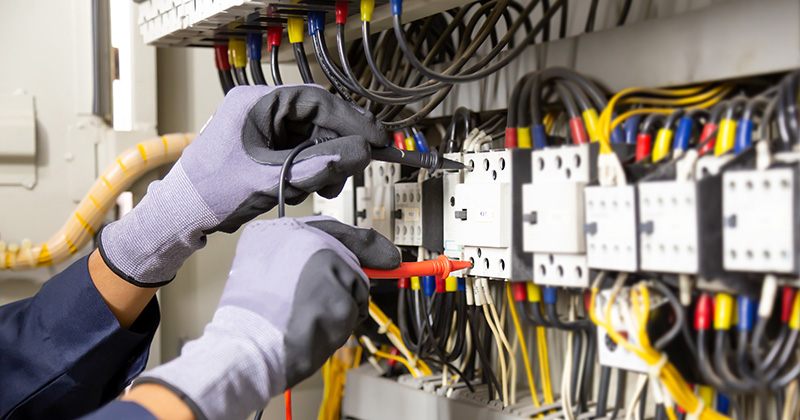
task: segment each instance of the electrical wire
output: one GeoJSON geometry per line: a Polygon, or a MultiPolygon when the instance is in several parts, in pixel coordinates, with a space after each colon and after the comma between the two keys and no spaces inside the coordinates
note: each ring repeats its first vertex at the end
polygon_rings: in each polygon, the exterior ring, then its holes
{"type": "MultiPolygon", "coordinates": [[[[519,339],[527,379],[531,395],[532,401],[535,407],[540,407],[540,403],[537,395],[536,388],[534,383],[533,376],[524,335],[520,324],[515,305],[510,304],[509,308],[516,332],[519,339]]],[[[506,289],[507,298],[509,303],[514,301],[511,289],[511,284],[507,282],[506,289]]]]}
{"type": "Polygon", "coordinates": [[[302,79],[305,84],[313,84],[314,82],[312,75],[306,55],[304,47],[302,42],[291,43],[293,50],[298,68],[302,79]]]}

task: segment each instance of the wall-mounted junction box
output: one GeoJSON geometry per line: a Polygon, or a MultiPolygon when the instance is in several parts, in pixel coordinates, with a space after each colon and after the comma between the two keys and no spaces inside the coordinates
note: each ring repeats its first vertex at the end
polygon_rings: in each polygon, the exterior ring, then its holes
{"type": "Polygon", "coordinates": [[[394,201],[393,196],[393,184],[400,179],[400,165],[376,161],[372,161],[364,172],[364,186],[356,188],[356,225],[360,227],[372,228],[387,238],[393,237],[393,225],[394,219],[392,215],[394,201]]]}
{"type": "Polygon", "coordinates": [[[798,219],[797,214],[798,192],[798,170],[796,166],[758,171],[726,171],[723,175],[722,187],[723,225],[723,263],[725,270],[789,274],[798,274],[797,254],[798,250],[798,219]]]}
{"type": "Polygon", "coordinates": [[[638,184],[640,259],[641,269],[647,271],[692,274],[710,278],[720,275],[722,271],[721,259],[722,239],[721,225],[722,213],[720,198],[721,176],[708,176],[696,181],[666,181],[642,182],[638,184]]]}
{"type": "Polygon", "coordinates": [[[637,200],[635,186],[631,185],[616,187],[589,186],[584,189],[586,221],[584,227],[586,235],[588,266],[593,269],[633,272],[638,270],[637,200]]]}
{"type": "Polygon", "coordinates": [[[521,230],[512,228],[521,225],[522,219],[521,189],[523,184],[530,181],[530,151],[518,148],[499,151],[468,153],[463,154],[463,161],[469,169],[463,171],[463,182],[452,187],[446,178],[444,200],[449,200],[444,209],[446,223],[444,240],[447,247],[449,241],[454,241],[460,248],[464,259],[474,262],[474,267],[465,273],[469,275],[525,281],[530,280],[532,256],[523,251],[521,230]]]}
{"type": "Polygon", "coordinates": [[[332,199],[327,199],[322,197],[317,194],[313,194],[313,211],[315,215],[320,215],[329,216],[347,224],[355,224],[355,190],[354,183],[352,178],[348,178],[343,189],[340,194],[332,199]]]}

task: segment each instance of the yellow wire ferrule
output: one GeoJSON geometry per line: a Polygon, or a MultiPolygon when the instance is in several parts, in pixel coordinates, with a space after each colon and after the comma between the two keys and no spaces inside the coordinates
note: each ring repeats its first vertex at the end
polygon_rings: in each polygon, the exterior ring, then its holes
{"type": "Polygon", "coordinates": [[[732,296],[724,293],[718,293],[716,297],[714,316],[714,330],[728,330],[731,326],[733,316],[734,300],[732,296]]]}
{"type": "Polygon", "coordinates": [[[235,67],[240,68],[246,67],[247,63],[246,42],[241,39],[230,39],[228,48],[231,52],[232,56],[231,64],[235,67]]]}
{"type": "Polygon", "coordinates": [[[703,401],[707,407],[713,406],[714,394],[714,389],[709,386],[703,385],[698,386],[698,395],[703,401]]]}
{"type": "Polygon", "coordinates": [[[411,289],[414,290],[419,290],[421,289],[420,278],[415,276],[416,277],[411,277],[411,289]]]}
{"type": "Polygon", "coordinates": [[[541,302],[541,288],[533,282],[527,282],[526,285],[527,298],[529,302],[541,302]]]}
{"type": "Polygon", "coordinates": [[[599,118],[596,110],[592,108],[585,110],[582,114],[583,121],[591,142],[595,142],[599,141],[599,134],[598,130],[599,126],[599,118]]]}
{"type": "Polygon", "coordinates": [[[458,287],[457,286],[457,278],[453,276],[450,276],[446,278],[445,284],[445,288],[446,292],[453,292],[457,291],[458,287]]]}
{"type": "Polygon", "coordinates": [[[517,138],[519,148],[532,148],[532,143],[531,130],[529,126],[524,127],[517,127],[517,138]]]}
{"type": "Polygon", "coordinates": [[[406,150],[416,151],[417,150],[415,140],[411,137],[407,137],[406,139],[405,137],[405,142],[406,150]]]}
{"type": "Polygon", "coordinates": [[[734,147],[736,128],[736,120],[724,119],[719,122],[718,131],[714,152],[718,156],[723,154],[734,147]]]}
{"type": "Polygon", "coordinates": [[[673,130],[665,128],[661,128],[657,133],[655,143],[652,152],[652,158],[653,162],[657,162],[661,160],[665,156],[669,153],[671,147],[671,143],[673,135],[673,130]]]}
{"type": "Polygon", "coordinates": [[[375,5],[375,0],[362,0],[360,4],[360,8],[361,20],[367,22],[371,22],[372,17],[375,5]]]}
{"type": "Polygon", "coordinates": [[[800,330],[800,298],[795,297],[794,301],[793,306],[791,317],[789,321],[789,327],[794,330],[800,330]]]}
{"type": "Polygon", "coordinates": [[[303,43],[304,29],[304,23],[302,18],[298,17],[291,17],[287,19],[287,30],[290,44],[303,43]]]}

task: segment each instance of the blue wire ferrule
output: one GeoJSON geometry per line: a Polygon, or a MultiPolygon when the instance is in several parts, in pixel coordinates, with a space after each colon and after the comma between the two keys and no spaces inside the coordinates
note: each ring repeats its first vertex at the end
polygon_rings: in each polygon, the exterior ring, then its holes
{"type": "Polygon", "coordinates": [[[748,148],[752,143],[752,138],[753,124],[752,120],[741,119],[737,126],[737,130],[734,147],[734,153],[738,154],[742,152],[748,148]]]}
{"type": "Polygon", "coordinates": [[[639,129],[640,115],[635,115],[628,118],[625,122],[625,143],[630,144],[636,144],[636,141],[639,129]]]}
{"type": "Polygon", "coordinates": [[[421,276],[423,291],[425,296],[431,296],[436,292],[436,287],[435,276],[421,276]]]}
{"type": "Polygon", "coordinates": [[[262,33],[254,34],[256,33],[251,33],[246,36],[247,53],[248,57],[252,60],[261,60],[262,38],[262,33]]]}
{"type": "Polygon", "coordinates": [[[542,149],[547,147],[547,137],[544,125],[540,124],[531,127],[531,131],[533,143],[533,147],[536,149],[542,149]]]}
{"type": "Polygon", "coordinates": [[[726,395],[720,393],[717,393],[717,398],[716,411],[724,415],[728,415],[729,411],[730,401],[726,395]]]}
{"type": "Polygon", "coordinates": [[[465,278],[463,277],[458,277],[457,280],[457,290],[460,291],[466,291],[466,285],[465,278]]]}
{"type": "Polygon", "coordinates": [[[622,143],[627,140],[623,131],[622,127],[618,125],[614,130],[612,130],[610,137],[610,142],[613,143],[622,143]]]}
{"type": "Polygon", "coordinates": [[[429,153],[430,151],[429,147],[427,143],[426,139],[422,133],[414,131],[413,136],[418,151],[425,153],[429,153]]]}
{"type": "Polygon", "coordinates": [[[754,323],[756,311],[756,306],[754,301],[748,297],[741,294],[738,298],[738,331],[751,331],[754,323]]]}
{"type": "Polygon", "coordinates": [[[392,15],[401,15],[402,13],[402,0],[390,0],[391,5],[391,9],[392,15]]]}
{"type": "Polygon", "coordinates": [[[555,304],[557,300],[557,290],[555,287],[547,286],[543,288],[543,299],[545,304],[555,304]]]}
{"type": "Polygon", "coordinates": [[[692,131],[693,122],[692,118],[686,117],[682,117],[679,121],[674,140],[674,150],[687,150],[689,147],[690,139],[692,131]]]}
{"type": "Polygon", "coordinates": [[[308,13],[308,19],[307,17],[309,35],[314,36],[318,30],[324,30],[325,12],[319,11],[312,11],[308,13]]]}

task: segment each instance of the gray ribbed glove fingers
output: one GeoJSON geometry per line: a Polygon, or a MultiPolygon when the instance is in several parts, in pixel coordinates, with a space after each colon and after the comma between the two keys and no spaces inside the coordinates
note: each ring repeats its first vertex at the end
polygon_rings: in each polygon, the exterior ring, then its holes
{"type": "Polygon", "coordinates": [[[317,216],[311,218],[258,221],[247,226],[241,236],[230,274],[213,321],[207,326],[203,336],[185,346],[180,357],[145,374],[139,382],[158,382],[173,390],[192,407],[198,419],[238,419],[266,405],[269,397],[295,385],[321,367],[327,358],[346,341],[359,322],[368,316],[368,280],[359,266],[392,269],[400,265],[400,254],[391,242],[374,231],[345,225],[329,218],[317,216]]]}
{"type": "Polygon", "coordinates": [[[314,191],[328,197],[337,196],[348,177],[362,171],[370,161],[371,145],[382,146],[389,142],[383,127],[369,114],[336,97],[318,86],[287,86],[276,88],[265,86],[247,86],[231,90],[203,131],[185,151],[177,163],[163,180],[152,183],[145,198],[127,217],[111,224],[101,232],[99,246],[106,264],[120,276],[141,287],[154,287],[168,283],[188,256],[205,244],[205,235],[220,230],[232,233],[243,224],[274,207],[277,202],[280,169],[291,148],[308,139],[324,138],[328,141],[306,149],[296,157],[290,171],[286,198],[288,204],[298,204],[314,191]]]}

